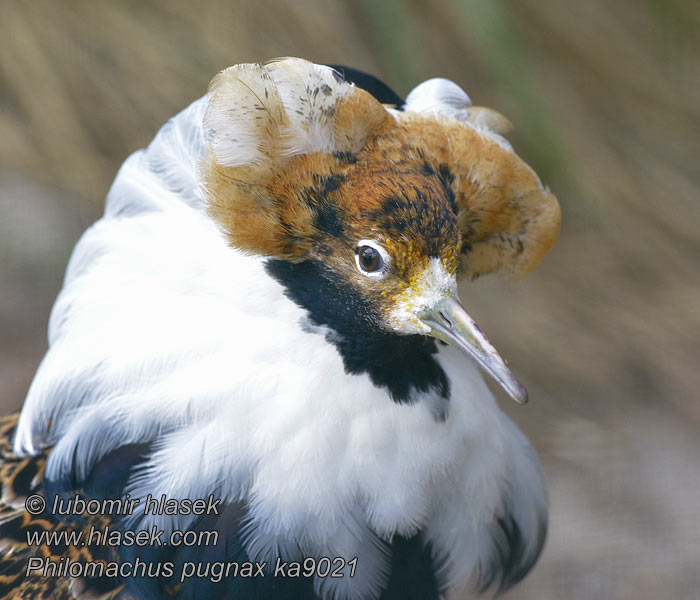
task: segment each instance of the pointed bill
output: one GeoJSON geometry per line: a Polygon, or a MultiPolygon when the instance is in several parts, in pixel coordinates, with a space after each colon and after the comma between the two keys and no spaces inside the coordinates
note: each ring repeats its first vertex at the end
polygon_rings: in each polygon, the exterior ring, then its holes
{"type": "Polygon", "coordinates": [[[476,360],[483,370],[493,377],[510,396],[519,404],[525,404],[528,399],[527,392],[510,371],[504,361],[473,320],[466,312],[457,298],[447,297],[431,307],[422,310],[417,315],[420,321],[431,328],[430,335],[445,342],[457,347],[476,360]]]}

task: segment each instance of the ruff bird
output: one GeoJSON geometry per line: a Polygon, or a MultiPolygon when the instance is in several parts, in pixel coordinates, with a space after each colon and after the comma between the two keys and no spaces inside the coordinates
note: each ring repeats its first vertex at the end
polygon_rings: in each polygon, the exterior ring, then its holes
{"type": "Polygon", "coordinates": [[[459,85],[444,79],[426,80],[403,100],[377,79],[355,70],[289,59],[230,67],[214,77],[208,93],[166,123],[149,146],[126,159],[108,194],[104,216],[85,232],[75,248],[49,321],[49,348],[32,383],[20,415],[2,421],[1,465],[2,485],[0,592],[17,598],[67,597],[388,600],[459,598],[505,590],[525,576],[540,555],[547,527],[547,495],[541,467],[531,444],[496,404],[482,371],[519,403],[528,395],[465,309],[457,289],[459,280],[468,306],[468,282],[490,272],[525,274],[539,262],[557,238],[561,215],[555,198],[503,137],[510,123],[496,111],[474,106],[459,85]],[[44,533],[87,534],[88,530],[110,533],[111,539],[46,537],[44,533]],[[144,544],[129,542],[128,532],[153,534],[144,544]]]}

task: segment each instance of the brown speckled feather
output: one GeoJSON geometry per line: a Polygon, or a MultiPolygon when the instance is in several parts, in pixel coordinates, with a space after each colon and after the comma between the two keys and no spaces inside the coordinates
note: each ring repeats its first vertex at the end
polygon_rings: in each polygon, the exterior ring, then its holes
{"type": "Polygon", "coordinates": [[[0,600],[18,599],[55,600],[74,598],[95,600],[124,599],[131,597],[123,593],[123,586],[107,578],[89,579],[62,577],[43,577],[39,575],[26,575],[29,558],[36,557],[58,562],[67,556],[73,562],[107,560],[107,548],[100,546],[75,547],[63,544],[32,546],[28,545],[27,534],[32,532],[88,529],[91,525],[103,527],[109,523],[104,516],[85,516],[84,522],[69,524],[55,519],[48,515],[32,516],[25,510],[24,503],[28,496],[41,492],[47,452],[31,457],[18,457],[12,450],[12,440],[18,417],[16,413],[0,420],[0,600]]]}
{"type": "Polygon", "coordinates": [[[509,128],[506,118],[489,109],[471,106],[469,123],[433,113],[389,112],[366,91],[341,83],[328,83],[311,77],[317,67],[308,63],[301,74],[298,60],[262,65],[241,65],[224,70],[211,83],[212,100],[204,123],[214,140],[201,168],[212,216],[222,226],[232,245],[242,250],[297,262],[309,258],[319,246],[317,232],[328,224],[323,215],[331,213],[347,235],[345,247],[354,247],[357,231],[372,231],[380,243],[420,243],[431,231],[441,229],[441,235],[455,238],[454,246],[461,255],[458,276],[472,278],[495,271],[524,276],[540,262],[559,234],[561,213],[556,199],[531,169],[496,132],[509,128]],[[412,191],[409,204],[426,208],[423,214],[401,216],[399,228],[380,218],[407,189],[412,191]],[[441,217],[447,211],[457,215],[457,230],[448,232],[441,217]],[[301,151],[296,139],[312,135],[318,142],[301,151]],[[291,82],[310,98],[289,98],[291,82]],[[291,118],[304,119],[296,128],[289,123],[291,118]],[[414,224],[416,229],[407,231],[405,224],[414,224]]]}

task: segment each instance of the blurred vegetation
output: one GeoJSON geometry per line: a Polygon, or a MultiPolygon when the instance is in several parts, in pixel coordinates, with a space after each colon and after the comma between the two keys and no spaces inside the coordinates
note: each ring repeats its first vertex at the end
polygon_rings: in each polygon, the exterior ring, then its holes
{"type": "Polygon", "coordinates": [[[402,95],[426,77],[445,76],[462,85],[476,103],[499,109],[514,122],[513,144],[558,195],[565,210],[562,237],[541,268],[521,282],[484,281],[463,291],[464,300],[526,384],[534,401],[524,410],[503,406],[520,423],[543,456],[552,495],[552,525],[549,543],[539,566],[511,598],[697,598],[700,587],[700,476],[700,402],[700,283],[697,270],[700,258],[700,4],[695,0],[641,0],[570,2],[555,0],[352,0],[239,1],[141,0],[94,2],[87,0],[3,0],[0,31],[0,386],[7,409],[18,407],[45,348],[45,324],[71,248],[83,228],[99,217],[107,188],[126,155],[147,143],[165,120],[204,92],[212,75],[228,65],[294,54],[318,62],[347,64],[379,75],[402,95]]]}

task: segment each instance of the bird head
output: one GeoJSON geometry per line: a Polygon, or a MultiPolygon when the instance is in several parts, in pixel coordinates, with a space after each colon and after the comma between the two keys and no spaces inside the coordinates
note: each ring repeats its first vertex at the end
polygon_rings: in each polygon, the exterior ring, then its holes
{"type": "Polygon", "coordinates": [[[337,302],[330,307],[342,318],[400,336],[431,336],[465,351],[518,402],[526,402],[527,394],[462,305],[457,293],[457,280],[499,271],[519,275],[530,271],[542,258],[558,236],[560,217],[558,202],[500,135],[510,124],[497,112],[472,106],[467,96],[457,85],[444,79],[427,81],[410,93],[403,111],[384,106],[366,91],[346,82],[335,70],[299,59],[282,59],[266,64],[240,65],[224,70],[211,81],[209,105],[204,122],[209,148],[201,168],[210,213],[234,247],[281,262],[301,278],[305,272],[323,282],[322,287],[308,287],[307,293],[335,294],[337,302]]]}

